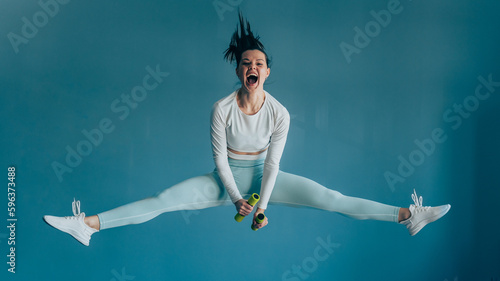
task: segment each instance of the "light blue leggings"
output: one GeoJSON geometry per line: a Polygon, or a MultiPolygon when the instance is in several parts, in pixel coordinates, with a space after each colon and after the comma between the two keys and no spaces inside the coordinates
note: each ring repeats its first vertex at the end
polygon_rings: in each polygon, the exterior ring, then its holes
{"type": "MultiPolygon", "coordinates": [[[[188,179],[162,191],[155,196],[138,201],[98,214],[101,230],[121,226],[146,222],[163,213],[182,210],[194,210],[232,204],[232,203],[215,169],[212,173],[188,179]]],[[[384,221],[398,222],[399,207],[391,206],[364,199],[346,196],[334,190],[329,189],[309,179],[280,171],[277,178],[269,203],[300,207],[310,207],[339,213],[357,219],[370,219],[384,221]]],[[[248,198],[251,193],[259,193],[263,169],[263,160],[239,160],[229,159],[229,163],[239,191],[244,198],[248,198]]]]}

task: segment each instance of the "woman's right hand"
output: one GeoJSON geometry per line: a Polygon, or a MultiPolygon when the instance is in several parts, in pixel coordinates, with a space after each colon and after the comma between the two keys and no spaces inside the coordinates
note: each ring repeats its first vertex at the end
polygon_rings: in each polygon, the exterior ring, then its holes
{"type": "Polygon", "coordinates": [[[252,212],[253,208],[245,199],[241,199],[236,202],[235,203],[236,209],[239,214],[245,216],[249,215],[252,212]]]}

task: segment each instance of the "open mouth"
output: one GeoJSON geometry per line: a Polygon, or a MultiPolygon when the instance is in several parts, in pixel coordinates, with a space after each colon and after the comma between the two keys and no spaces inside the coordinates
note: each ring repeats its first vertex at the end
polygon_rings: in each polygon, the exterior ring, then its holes
{"type": "Polygon", "coordinates": [[[247,85],[248,83],[251,87],[252,86],[256,84],[258,79],[257,75],[253,74],[249,74],[251,75],[247,76],[247,85]]]}

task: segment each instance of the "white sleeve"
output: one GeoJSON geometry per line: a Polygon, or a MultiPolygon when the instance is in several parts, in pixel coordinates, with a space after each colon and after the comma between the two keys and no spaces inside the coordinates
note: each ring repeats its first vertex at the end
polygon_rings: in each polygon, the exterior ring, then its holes
{"type": "Polygon", "coordinates": [[[279,164],[285,145],[290,123],[290,117],[287,110],[283,108],[284,112],[276,121],[275,129],[271,136],[271,141],[264,164],[263,176],[261,185],[260,196],[261,198],[257,204],[257,208],[266,209],[272,192],[274,187],[279,170],[279,164]]]}
{"type": "Polygon", "coordinates": [[[232,202],[234,203],[242,198],[235,181],[228,162],[226,132],[226,118],[223,116],[221,108],[216,103],[212,109],[211,120],[211,137],[213,157],[217,170],[218,174],[230,197],[232,202]]]}

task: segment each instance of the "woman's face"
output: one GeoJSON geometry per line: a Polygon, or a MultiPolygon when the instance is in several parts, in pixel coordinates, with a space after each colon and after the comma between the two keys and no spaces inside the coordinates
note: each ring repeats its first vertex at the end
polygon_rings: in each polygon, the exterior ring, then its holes
{"type": "Polygon", "coordinates": [[[254,92],[257,90],[263,90],[263,86],[265,81],[270,73],[270,68],[268,68],[266,61],[266,57],[264,53],[258,50],[248,50],[243,52],[240,63],[236,69],[236,73],[241,82],[243,87],[249,92],[254,92]]]}

